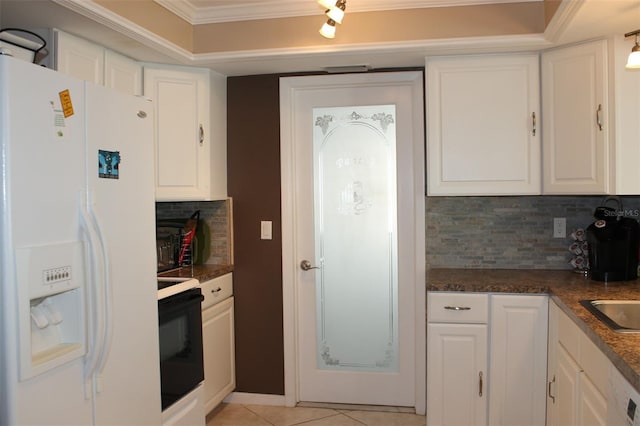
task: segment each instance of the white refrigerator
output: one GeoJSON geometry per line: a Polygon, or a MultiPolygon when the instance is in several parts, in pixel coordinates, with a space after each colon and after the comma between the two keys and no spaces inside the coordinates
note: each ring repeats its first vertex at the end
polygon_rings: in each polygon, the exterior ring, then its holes
{"type": "Polygon", "coordinates": [[[17,59],[0,55],[0,425],[159,425],[161,421],[160,377],[158,335],[152,124],[152,103],[99,87],[17,59]]]}

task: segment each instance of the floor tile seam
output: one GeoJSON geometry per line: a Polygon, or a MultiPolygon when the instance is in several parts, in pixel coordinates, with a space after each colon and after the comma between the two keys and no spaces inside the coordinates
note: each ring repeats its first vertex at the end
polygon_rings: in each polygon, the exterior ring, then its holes
{"type": "MultiPolygon", "coordinates": [[[[336,410],[330,409],[326,409],[334,412],[319,416],[312,419],[305,420],[301,422],[289,424],[285,426],[292,426],[303,425],[303,424],[319,420],[336,416],[341,415],[341,413],[336,410]]],[[[266,418],[250,408],[246,404],[241,404],[243,407],[253,414],[257,416],[268,423],[273,426],[278,426],[266,418]]],[[[294,407],[280,407],[284,409],[291,408],[296,408],[294,407]]],[[[254,404],[248,404],[251,405],[256,405],[254,404]]]]}
{"type": "Polygon", "coordinates": [[[261,415],[255,411],[250,408],[249,405],[256,405],[254,404],[240,404],[242,407],[259,418],[260,419],[266,422],[270,425],[273,426],[277,426],[266,418],[261,415]]]}
{"type": "MultiPolygon", "coordinates": [[[[362,424],[366,426],[368,424],[366,423],[365,423],[361,420],[348,414],[349,413],[342,413],[349,418],[362,424]]],[[[357,411],[355,410],[350,410],[353,411],[357,411]]]]}
{"type": "Polygon", "coordinates": [[[342,413],[336,411],[335,413],[327,416],[315,418],[316,419],[311,419],[298,423],[293,424],[288,426],[297,426],[302,425],[309,424],[316,421],[333,417],[342,416],[348,417],[348,418],[357,422],[362,425],[367,426],[366,424],[359,420],[342,413]]]}

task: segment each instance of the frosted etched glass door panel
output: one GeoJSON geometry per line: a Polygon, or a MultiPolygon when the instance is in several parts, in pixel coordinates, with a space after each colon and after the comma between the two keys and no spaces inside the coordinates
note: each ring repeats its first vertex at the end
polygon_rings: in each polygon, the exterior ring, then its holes
{"type": "Polygon", "coordinates": [[[313,108],[314,219],[316,264],[322,266],[317,271],[316,295],[318,368],[381,371],[397,371],[398,364],[397,325],[397,266],[395,106],[390,105],[352,107],[313,108]]]}

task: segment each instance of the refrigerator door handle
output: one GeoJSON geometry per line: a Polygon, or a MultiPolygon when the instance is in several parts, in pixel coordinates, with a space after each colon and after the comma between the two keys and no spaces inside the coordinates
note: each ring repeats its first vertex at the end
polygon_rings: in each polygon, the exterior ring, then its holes
{"type": "Polygon", "coordinates": [[[85,381],[89,389],[85,392],[86,399],[90,397],[91,393],[89,384],[96,370],[104,338],[102,334],[104,330],[102,325],[104,322],[102,309],[98,301],[97,291],[98,271],[101,267],[98,255],[99,251],[99,246],[98,237],[88,213],[84,199],[81,199],[79,204],[80,222],[87,239],[89,264],[88,284],[84,286],[88,296],[88,306],[86,313],[88,333],[87,334],[89,342],[85,362],[85,381]]]}
{"type": "Polygon", "coordinates": [[[97,368],[97,391],[101,393],[102,387],[101,375],[104,369],[110,351],[113,332],[112,321],[113,323],[112,291],[112,287],[110,279],[110,267],[111,263],[109,257],[108,248],[105,237],[102,231],[101,223],[94,209],[89,208],[89,213],[93,221],[100,245],[100,251],[103,264],[102,295],[101,299],[104,316],[103,328],[104,332],[97,368]]]}

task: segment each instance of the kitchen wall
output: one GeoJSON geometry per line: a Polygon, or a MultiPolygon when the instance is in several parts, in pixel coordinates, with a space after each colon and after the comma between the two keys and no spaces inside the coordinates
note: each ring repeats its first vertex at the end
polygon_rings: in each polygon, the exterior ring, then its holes
{"type": "Polygon", "coordinates": [[[237,392],[284,395],[284,367],[282,306],[282,256],[280,194],[279,89],[279,75],[259,75],[255,76],[227,78],[227,152],[228,192],[234,201],[234,286],[235,308],[236,372],[237,392]],[[273,240],[260,240],[260,223],[263,219],[272,221],[273,240]]]}
{"type": "Polygon", "coordinates": [[[156,219],[180,219],[189,218],[195,211],[200,210],[200,219],[205,222],[209,230],[210,244],[209,253],[206,259],[203,263],[210,264],[232,264],[231,217],[231,200],[224,200],[222,201],[196,202],[160,202],[156,203],[156,219]]]}

